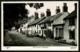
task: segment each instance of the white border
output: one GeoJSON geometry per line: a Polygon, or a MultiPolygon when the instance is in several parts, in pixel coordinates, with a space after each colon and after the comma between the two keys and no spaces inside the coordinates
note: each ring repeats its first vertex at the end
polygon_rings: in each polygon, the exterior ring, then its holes
{"type": "MultiPolygon", "coordinates": [[[[4,1],[6,2],[2,1],[1,4],[1,50],[5,51],[9,51],[13,50],[16,51],[14,50],[19,51],[17,50],[22,51],[27,51],[25,50],[30,51],[78,51],[78,45],[79,45],[78,43],[77,47],[73,46],[45,46],[47,47],[41,46],[32,46],[34,47],[30,46],[19,46],[21,47],[17,46],[15,47],[11,46],[13,47],[9,46],[5,46],[4,48],[3,43],[4,43],[3,40],[3,29],[4,31],[3,26],[3,21],[4,23],[3,19],[3,15],[4,17],[3,12],[3,3],[34,3],[39,2],[37,3],[46,2],[53,2],[51,1],[4,1]]],[[[77,8],[77,11],[78,11],[79,11],[79,7],[78,6],[79,6],[79,2],[77,1],[52,1],[55,2],[74,2],[78,3],[77,8]]],[[[78,26],[79,22],[78,21],[79,17],[78,12],[77,12],[77,17],[78,15],[77,20],[77,30],[79,29],[78,26]]],[[[77,31],[77,32],[77,36],[79,32],[77,31]]],[[[77,40],[78,42],[79,38],[79,36],[77,40]]]]}

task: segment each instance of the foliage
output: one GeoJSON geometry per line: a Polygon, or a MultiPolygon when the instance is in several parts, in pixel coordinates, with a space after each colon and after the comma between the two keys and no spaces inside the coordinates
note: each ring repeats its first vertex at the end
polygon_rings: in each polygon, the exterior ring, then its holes
{"type": "Polygon", "coordinates": [[[18,3],[13,4],[9,3],[9,4],[4,3],[6,4],[3,4],[4,16],[4,29],[8,29],[14,27],[12,26],[19,27],[20,24],[18,24],[18,20],[22,20],[24,18],[28,18],[27,14],[29,13],[27,9],[25,9],[25,4],[23,2],[22,4],[20,3],[16,4],[18,3]]]}
{"type": "Polygon", "coordinates": [[[39,9],[45,5],[42,3],[29,3],[28,4],[30,7],[34,7],[36,10],[39,9]]]}

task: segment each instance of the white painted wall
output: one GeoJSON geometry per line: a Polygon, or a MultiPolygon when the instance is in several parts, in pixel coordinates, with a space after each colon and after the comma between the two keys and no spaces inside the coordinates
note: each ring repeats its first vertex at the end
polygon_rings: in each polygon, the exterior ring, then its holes
{"type": "Polygon", "coordinates": [[[52,32],[52,25],[50,26],[47,24],[46,23],[47,28],[51,30],[52,32]]]}
{"type": "Polygon", "coordinates": [[[54,39],[56,36],[56,28],[52,29],[55,31],[53,31],[54,33],[54,39]]]}
{"type": "MultiPolygon", "coordinates": [[[[64,40],[70,40],[69,39],[69,20],[65,20],[64,31],[64,40]]],[[[68,42],[69,41],[67,41],[67,42],[68,42]]]]}
{"type": "Polygon", "coordinates": [[[71,41],[75,41],[76,45],[77,43],[77,37],[78,39],[77,30],[77,18],[75,18],[75,40],[71,39],[69,39],[69,20],[67,20],[65,21],[64,30],[64,40],[66,40],[66,42],[70,43],[71,41]]]}
{"type": "MultiPolygon", "coordinates": [[[[63,20],[65,17],[69,15],[69,13],[67,12],[63,12],[61,16],[57,18],[53,21],[53,24],[63,24],[64,22],[64,20],[63,20]]],[[[54,27],[53,25],[54,29],[54,37],[56,37],[56,28],[60,27],[58,26],[54,27]]],[[[59,36],[59,33],[58,34],[59,36]]],[[[67,32],[67,34],[68,34],[68,33],[67,32]]],[[[66,36],[65,37],[66,39],[66,36]]]]}
{"type": "Polygon", "coordinates": [[[42,30],[39,24],[38,27],[38,32],[39,36],[42,36],[42,30]],[[39,31],[40,31],[40,32],[39,33],[39,31]]]}

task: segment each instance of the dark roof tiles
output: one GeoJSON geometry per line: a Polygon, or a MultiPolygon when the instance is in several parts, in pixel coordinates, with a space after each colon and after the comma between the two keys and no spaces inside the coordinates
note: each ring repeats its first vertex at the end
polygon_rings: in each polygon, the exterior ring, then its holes
{"type": "Polygon", "coordinates": [[[28,24],[28,26],[34,25],[38,23],[44,19],[45,19],[45,17],[41,17],[43,18],[37,19],[28,24]]]}
{"type": "Polygon", "coordinates": [[[77,16],[77,13],[78,12],[74,11],[73,12],[69,14],[66,18],[63,19],[65,20],[71,18],[73,18],[77,16]]]}
{"type": "Polygon", "coordinates": [[[63,13],[58,13],[58,14],[51,16],[48,17],[40,22],[38,23],[40,24],[53,21],[55,19],[61,16],[62,14],[63,13]]]}
{"type": "Polygon", "coordinates": [[[45,19],[40,22],[39,23],[39,24],[44,23],[49,21],[53,16],[48,16],[50,17],[46,17],[46,19],[45,19]]]}

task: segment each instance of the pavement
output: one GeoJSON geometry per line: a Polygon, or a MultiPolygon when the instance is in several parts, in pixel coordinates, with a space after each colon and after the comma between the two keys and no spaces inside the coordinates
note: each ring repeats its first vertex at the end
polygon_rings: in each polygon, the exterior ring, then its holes
{"type": "Polygon", "coordinates": [[[72,45],[60,43],[54,40],[49,40],[51,39],[46,40],[42,38],[36,37],[28,37],[24,34],[20,33],[16,31],[9,31],[5,36],[4,41],[4,45],[7,46],[70,46],[72,45]]]}

